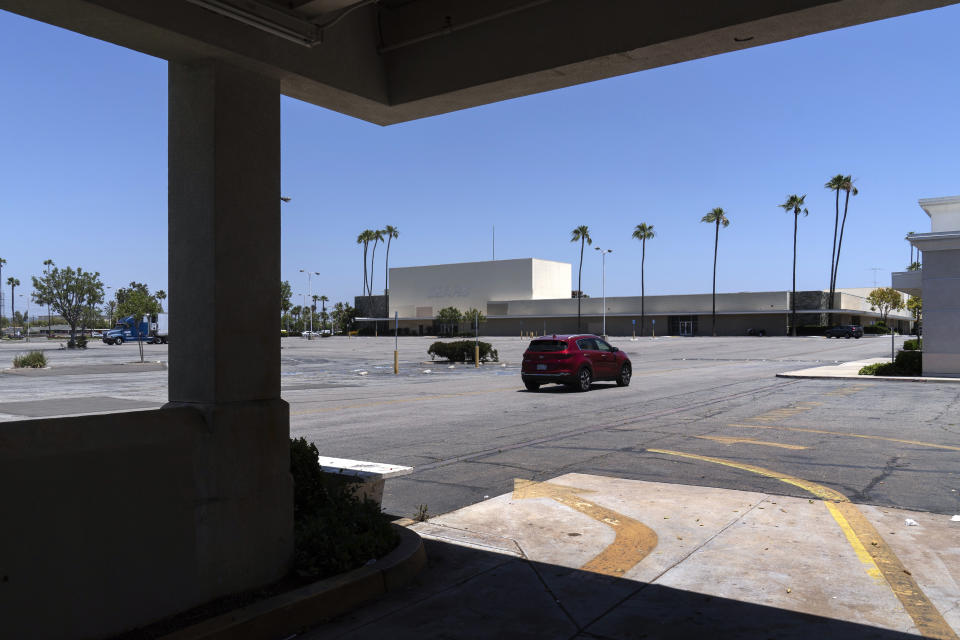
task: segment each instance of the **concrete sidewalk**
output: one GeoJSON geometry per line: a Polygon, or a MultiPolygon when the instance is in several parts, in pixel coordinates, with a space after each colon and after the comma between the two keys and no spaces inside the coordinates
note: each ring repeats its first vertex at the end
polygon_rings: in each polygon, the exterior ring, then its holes
{"type": "Polygon", "coordinates": [[[890,358],[872,358],[862,360],[847,362],[834,365],[822,366],[785,372],[776,374],[779,378],[803,378],[820,379],[853,378],[863,380],[895,381],[906,382],[929,382],[960,383],[960,378],[930,377],[886,376],[860,376],[858,372],[863,367],[870,364],[890,361],[890,358]]]}
{"type": "MultiPolygon", "coordinates": [[[[541,483],[517,480],[513,492],[410,526],[426,539],[429,565],[411,587],[298,637],[307,638],[614,638],[709,637],[738,638],[808,638],[813,636],[855,638],[955,637],[960,625],[960,524],[948,516],[855,505],[831,489],[746,465],[737,465],[744,471],[768,475],[810,491],[809,499],[713,488],[647,482],[571,473],[541,483]]],[[[728,463],[719,459],[665,451],[665,455],[699,458],[691,463],[728,463]]]]}

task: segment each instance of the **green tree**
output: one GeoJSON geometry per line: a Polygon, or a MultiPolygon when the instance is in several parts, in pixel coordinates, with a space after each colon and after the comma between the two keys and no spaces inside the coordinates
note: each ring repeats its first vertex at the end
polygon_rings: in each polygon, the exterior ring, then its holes
{"type": "Polygon", "coordinates": [[[321,303],[321,311],[320,318],[321,316],[322,329],[326,329],[328,315],[325,308],[325,303],[330,299],[325,295],[320,295],[319,300],[321,303]]]}
{"type": "Polygon", "coordinates": [[[162,302],[167,298],[167,293],[163,290],[157,290],[154,295],[161,307],[160,312],[163,312],[162,306],[162,302]]]}
{"type": "Polygon", "coordinates": [[[797,336],[796,287],[797,236],[798,228],[798,220],[801,213],[806,217],[809,211],[804,207],[805,195],[801,196],[794,194],[787,197],[787,200],[782,204],[778,206],[794,216],[793,223],[793,256],[792,279],[791,312],[791,336],[797,336]]]}
{"type": "Polygon", "coordinates": [[[716,291],[716,271],[718,248],[719,230],[721,225],[725,227],[729,226],[730,222],[723,209],[718,207],[712,210],[701,218],[701,222],[715,224],[715,247],[713,265],[712,313],[712,335],[716,337],[716,307],[715,303],[716,291]]]}
{"type": "Polygon", "coordinates": [[[289,321],[289,313],[292,307],[291,299],[292,297],[292,289],[289,281],[283,280],[280,284],[280,300],[281,322],[281,328],[285,326],[288,331],[290,330],[289,321]]]}
{"type": "Polygon", "coordinates": [[[355,321],[356,313],[355,309],[347,303],[339,302],[334,305],[332,316],[335,329],[342,333],[346,333],[352,329],[355,321]]]}
{"type": "Polygon", "coordinates": [[[922,300],[921,296],[911,296],[907,302],[906,307],[913,317],[914,323],[914,330],[915,334],[922,317],[922,300]]]}
{"type": "Polygon", "coordinates": [[[582,285],[582,267],[584,248],[585,244],[592,244],[592,238],[590,237],[589,230],[587,225],[581,225],[572,230],[571,235],[571,242],[581,242],[580,255],[580,259],[578,271],[578,293],[577,300],[578,304],[577,325],[578,332],[581,331],[581,311],[582,285]]]}
{"type": "Polygon", "coordinates": [[[13,277],[8,277],[7,283],[11,288],[11,318],[15,318],[15,288],[21,284],[19,280],[13,277]]]}
{"type": "Polygon", "coordinates": [[[370,233],[373,244],[371,254],[369,285],[369,290],[367,295],[373,296],[374,270],[376,245],[383,240],[384,236],[383,230],[372,230],[370,233]]]}
{"type": "Polygon", "coordinates": [[[458,309],[452,306],[441,309],[436,315],[436,321],[440,326],[440,333],[444,335],[455,335],[459,329],[459,324],[463,319],[463,313],[458,309]]]}
{"type": "Polygon", "coordinates": [[[640,241],[642,246],[641,269],[641,336],[645,336],[645,276],[644,272],[645,268],[645,244],[647,240],[655,237],[654,227],[644,222],[636,225],[631,237],[640,241]]]}
{"type": "Polygon", "coordinates": [[[479,323],[485,323],[487,319],[485,315],[482,312],[475,308],[471,308],[462,314],[462,321],[468,324],[471,330],[479,323]]]}
{"type": "Polygon", "coordinates": [[[87,272],[79,267],[75,270],[68,266],[62,269],[54,266],[40,278],[32,276],[33,286],[40,299],[47,300],[70,327],[71,333],[70,344],[76,344],[76,327],[81,320],[85,309],[103,303],[104,289],[99,272],[87,272]]]}
{"type": "Polygon", "coordinates": [[[390,248],[392,239],[395,239],[399,237],[399,232],[398,228],[391,225],[386,225],[383,232],[387,240],[385,267],[385,295],[389,294],[389,260],[390,248]]]}
{"type": "Polygon", "coordinates": [[[138,323],[144,315],[150,315],[162,312],[162,307],[155,295],[150,292],[149,288],[146,284],[137,282],[130,282],[129,287],[118,288],[115,293],[115,298],[117,303],[116,312],[120,317],[134,316],[138,323]]]}
{"type": "Polygon", "coordinates": [[[920,271],[922,268],[921,262],[913,262],[907,267],[907,271],[920,271]]]}
{"type": "Polygon", "coordinates": [[[122,289],[117,291],[118,296],[123,291],[122,301],[118,301],[117,312],[122,317],[132,316],[137,333],[137,339],[141,362],[144,362],[143,339],[146,337],[141,330],[141,322],[144,317],[161,312],[160,304],[145,285],[135,286],[140,283],[131,283],[131,288],[126,290],[122,289]]]}
{"type": "Polygon", "coordinates": [[[904,303],[902,294],[898,291],[890,287],[878,288],[873,290],[868,294],[867,299],[871,306],[871,310],[877,310],[881,315],[882,322],[886,325],[888,314],[893,310],[900,310],[904,308],[904,303]]]}

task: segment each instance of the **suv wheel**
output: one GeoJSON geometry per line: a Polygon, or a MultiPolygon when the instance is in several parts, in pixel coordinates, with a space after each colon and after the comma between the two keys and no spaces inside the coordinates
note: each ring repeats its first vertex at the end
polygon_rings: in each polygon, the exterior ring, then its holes
{"type": "Polygon", "coordinates": [[[632,373],[631,366],[625,363],[621,368],[619,374],[616,379],[616,385],[623,387],[628,386],[630,382],[632,373]]]}
{"type": "Polygon", "coordinates": [[[535,382],[531,381],[524,381],[525,388],[529,391],[538,391],[539,387],[540,387],[540,383],[535,382]]]}
{"type": "Polygon", "coordinates": [[[589,391],[592,381],[592,374],[588,368],[584,367],[578,373],[576,388],[578,391],[583,392],[589,391]]]}

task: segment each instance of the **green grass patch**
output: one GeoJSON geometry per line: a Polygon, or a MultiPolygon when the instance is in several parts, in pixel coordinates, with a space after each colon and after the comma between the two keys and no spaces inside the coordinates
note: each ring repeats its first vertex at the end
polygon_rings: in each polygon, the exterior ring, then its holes
{"type": "Polygon", "coordinates": [[[13,362],[13,368],[42,368],[46,366],[47,362],[44,353],[41,351],[32,351],[26,354],[21,354],[14,357],[13,362]]]}

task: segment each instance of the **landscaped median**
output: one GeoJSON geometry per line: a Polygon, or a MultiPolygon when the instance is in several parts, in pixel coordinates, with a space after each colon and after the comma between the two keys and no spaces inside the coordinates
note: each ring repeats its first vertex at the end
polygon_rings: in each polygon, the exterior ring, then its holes
{"type": "Polygon", "coordinates": [[[922,376],[922,352],[915,350],[901,350],[895,357],[894,362],[879,362],[863,366],[858,370],[859,375],[897,377],[917,377],[922,376]]]}

